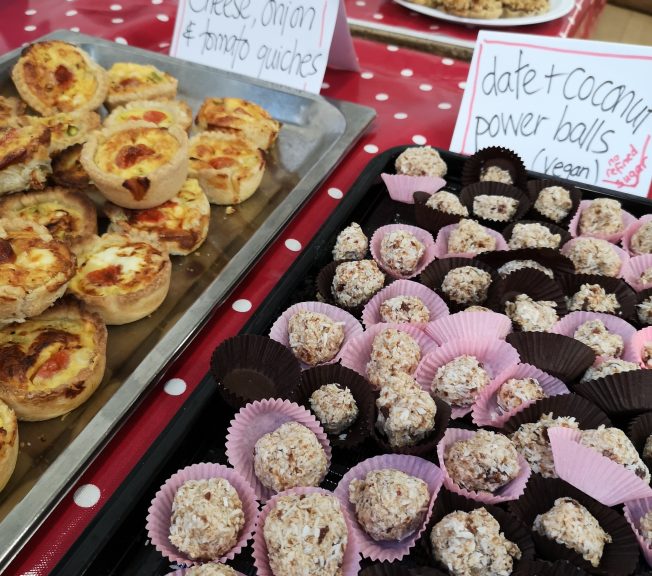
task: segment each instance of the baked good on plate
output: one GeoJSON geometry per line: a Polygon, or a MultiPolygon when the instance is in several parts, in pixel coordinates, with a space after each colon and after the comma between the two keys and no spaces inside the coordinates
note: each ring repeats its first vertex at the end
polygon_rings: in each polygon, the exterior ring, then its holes
{"type": "Polygon", "coordinates": [[[88,110],[64,112],[45,117],[31,116],[24,115],[19,118],[20,123],[25,126],[44,126],[50,129],[51,137],[49,149],[51,155],[62,151],[70,146],[82,143],[86,141],[90,132],[96,129],[100,126],[100,116],[96,112],[88,110]]]}
{"type": "Polygon", "coordinates": [[[192,123],[192,111],[186,102],[179,100],[136,100],[115,108],[104,121],[104,126],[109,127],[128,122],[142,120],[153,123],[161,127],[168,127],[174,124],[179,126],[186,131],[190,130],[192,123]]]}
{"type": "Polygon", "coordinates": [[[19,443],[17,421],[15,413],[7,404],[0,400],[0,492],[5,487],[12,475],[17,461],[19,443]]]}
{"type": "Polygon", "coordinates": [[[117,62],[108,70],[109,86],[105,104],[109,110],[135,100],[151,100],[172,99],[176,97],[178,80],[170,75],[149,64],[141,64],[122,62],[117,62]]]}
{"type": "Polygon", "coordinates": [[[19,191],[29,188],[42,188],[51,169],[51,163],[49,155],[49,148],[51,137],[50,130],[44,126],[29,126],[25,127],[13,127],[0,130],[0,194],[19,191]]]}

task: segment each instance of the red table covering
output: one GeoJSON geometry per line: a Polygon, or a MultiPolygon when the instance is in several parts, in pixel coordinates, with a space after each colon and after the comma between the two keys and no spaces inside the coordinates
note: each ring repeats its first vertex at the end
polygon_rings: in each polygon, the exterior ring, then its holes
{"type": "MultiPolygon", "coordinates": [[[[220,341],[237,333],[332,211],[371,158],[380,151],[399,144],[418,143],[448,148],[468,71],[467,63],[373,42],[356,39],[355,44],[362,68],[361,74],[328,70],[322,91],[325,95],[375,107],[379,115],[373,126],[290,224],[225,304],[216,310],[212,319],[181,358],[148,396],[19,554],[6,574],[44,575],[50,571],[132,469],[208,370],[210,354],[220,341]]],[[[95,0],[18,0],[0,3],[0,48],[3,52],[57,29],[66,28],[165,53],[169,46],[177,4],[170,0],[118,0],[102,2],[95,0]]]]}

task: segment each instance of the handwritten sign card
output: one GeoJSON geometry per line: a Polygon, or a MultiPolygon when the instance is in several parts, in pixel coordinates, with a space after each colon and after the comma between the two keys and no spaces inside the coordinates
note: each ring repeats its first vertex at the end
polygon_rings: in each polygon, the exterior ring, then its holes
{"type": "Polygon", "coordinates": [[[652,128],[652,92],[650,86],[652,75],[652,47],[647,47],[579,40],[559,39],[483,31],[479,34],[460,111],[450,148],[468,155],[485,146],[501,145],[518,151],[529,169],[642,196],[648,195],[652,176],[652,163],[649,159],[652,128]]]}
{"type": "Polygon", "coordinates": [[[339,10],[342,0],[180,0],[170,55],[191,61],[304,90],[318,93],[323,79],[339,10]]]}

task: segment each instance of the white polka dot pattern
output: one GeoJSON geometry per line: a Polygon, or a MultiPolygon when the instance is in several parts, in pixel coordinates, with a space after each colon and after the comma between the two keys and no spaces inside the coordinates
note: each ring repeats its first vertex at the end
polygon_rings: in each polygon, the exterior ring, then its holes
{"type": "Polygon", "coordinates": [[[386,93],[378,93],[377,95],[376,93],[375,99],[378,101],[386,101],[390,98],[389,97],[386,93]]]}
{"type": "Polygon", "coordinates": [[[101,494],[100,490],[95,484],[86,484],[81,486],[74,492],[73,499],[76,505],[82,508],[90,508],[96,505],[99,501],[101,494]]]}
{"type": "Polygon", "coordinates": [[[237,312],[244,313],[249,312],[252,308],[252,304],[249,300],[245,299],[239,299],[232,303],[232,309],[237,312]]]}
{"type": "Polygon", "coordinates": [[[302,247],[301,243],[298,240],[291,238],[285,240],[285,245],[287,249],[294,252],[298,252],[300,251],[302,247]]]}
{"type": "Polygon", "coordinates": [[[374,144],[368,144],[364,146],[364,151],[371,154],[375,154],[377,153],[379,149],[377,148],[379,147],[374,144]]]}
{"type": "Polygon", "coordinates": [[[331,198],[335,199],[339,199],[343,198],[343,193],[340,189],[332,187],[330,188],[329,188],[327,193],[331,198]]]}
{"type": "Polygon", "coordinates": [[[183,379],[179,378],[172,378],[165,383],[164,388],[165,393],[171,396],[179,396],[183,394],[187,388],[187,384],[183,379]]]}
{"type": "Polygon", "coordinates": [[[427,138],[422,135],[413,135],[412,140],[415,144],[420,145],[425,145],[427,142],[427,138]]]}
{"type": "Polygon", "coordinates": [[[408,118],[408,114],[403,112],[399,112],[394,114],[394,118],[398,120],[403,120],[408,118]]]}

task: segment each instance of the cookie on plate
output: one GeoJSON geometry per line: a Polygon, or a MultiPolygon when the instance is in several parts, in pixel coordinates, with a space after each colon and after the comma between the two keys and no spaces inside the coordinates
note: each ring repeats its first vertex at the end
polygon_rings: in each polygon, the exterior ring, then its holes
{"type": "Polygon", "coordinates": [[[26,127],[11,127],[0,130],[0,195],[6,193],[20,191],[30,188],[42,188],[51,169],[51,162],[49,154],[49,148],[51,137],[50,130],[44,126],[28,126],[26,127]]]}
{"type": "Polygon", "coordinates": [[[108,70],[109,86],[105,104],[109,110],[132,101],[141,100],[175,99],[177,92],[178,80],[150,64],[140,64],[124,62],[117,62],[108,70]]]}

